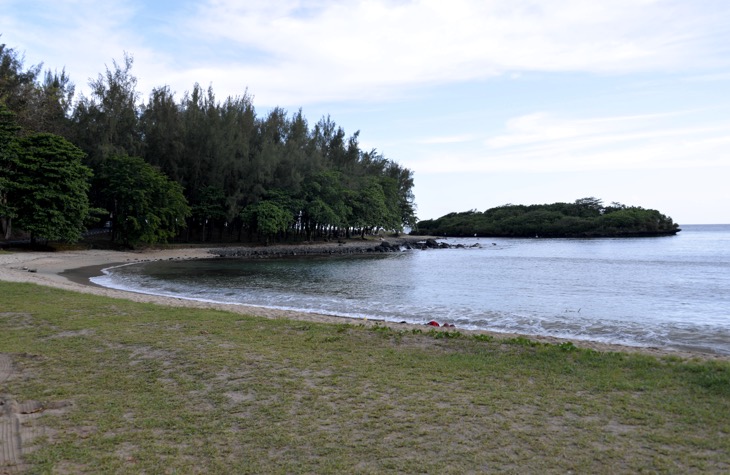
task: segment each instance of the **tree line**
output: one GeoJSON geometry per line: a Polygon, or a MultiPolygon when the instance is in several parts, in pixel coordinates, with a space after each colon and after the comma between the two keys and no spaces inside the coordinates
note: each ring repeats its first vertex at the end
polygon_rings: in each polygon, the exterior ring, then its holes
{"type": "Polygon", "coordinates": [[[475,210],[448,214],[437,219],[419,221],[414,234],[427,235],[461,237],[481,236],[489,237],[609,237],[647,236],[675,234],[680,230],[677,224],[670,218],[656,210],[614,203],[604,207],[602,200],[593,197],[577,199],[574,203],[560,203],[536,205],[516,205],[510,204],[489,209],[481,213],[475,210]]]}
{"type": "Polygon", "coordinates": [[[5,236],[10,234],[12,224],[38,239],[77,240],[85,226],[111,225],[113,240],[126,244],[163,242],[174,238],[186,240],[257,240],[290,239],[307,240],[339,236],[364,235],[381,229],[399,231],[416,223],[412,172],[374,150],[363,150],[358,143],[359,131],[349,136],[329,117],[324,117],[311,127],[301,110],[291,114],[278,107],[259,117],[247,89],[242,95],[218,100],[211,86],[205,89],[196,84],[179,98],[166,86],[156,87],[145,101],[137,90],[137,80],[132,73],[133,58],[128,54],[89,82],[90,94],[74,99],[75,88],[66,71],[42,72],[42,65],[25,68],[21,55],[0,43],[0,107],[2,122],[0,146],[0,218],[5,236]],[[66,168],[67,188],[48,186],[55,175],[45,168],[52,156],[56,167],[66,168]],[[41,209],[58,214],[57,220],[39,218],[41,209]],[[31,183],[46,194],[31,193],[31,183]],[[33,218],[45,222],[43,227],[31,223],[33,218]],[[59,216],[80,215],[64,222],[59,216]]]}

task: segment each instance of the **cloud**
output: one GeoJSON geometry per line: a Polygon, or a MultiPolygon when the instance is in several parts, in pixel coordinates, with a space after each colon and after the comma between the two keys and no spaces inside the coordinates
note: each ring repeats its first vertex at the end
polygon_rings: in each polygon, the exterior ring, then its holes
{"type": "Polygon", "coordinates": [[[505,124],[503,133],[487,137],[483,141],[483,146],[478,148],[464,148],[444,154],[439,151],[424,150],[419,159],[407,164],[424,173],[543,172],[578,171],[633,170],[719,167],[730,169],[730,121],[713,123],[693,122],[696,118],[693,112],[682,114],[658,114],[588,118],[566,118],[543,112],[539,112],[509,119],[505,124]]]}
{"type": "Polygon", "coordinates": [[[9,14],[0,16],[1,42],[25,55],[26,65],[43,63],[45,69],[60,70],[65,68],[77,86],[77,90],[85,90],[89,79],[95,79],[107,66],[112,67],[112,60],[121,61],[126,51],[142,62],[153,63],[158,56],[151,46],[146,46],[143,34],[131,27],[139,10],[131,1],[111,0],[104,3],[103,8],[94,0],[77,0],[72,1],[4,1],[0,7],[9,14]]]}
{"type": "MultiPolygon", "coordinates": [[[[539,112],[509,119],[506,124],[506,133],[488,138],[486,143],[489,147],[497,149],[514,146],[573,139],[590,139],[594,142],[616,142],[619,138],[618,133],[625,134],[624,139],[631,138],[639,138],[645,134],[642,130],[663,119],[675,116],[677,114],[653,114],[595,118],[574,118],[566,119],[539,112]],[[610,132],[611,136],[607,137],[610,132]]],[[[648,132],[652,134],[657,132],[648,132]]]]}
{"type": "Polygon", "coordinates": [[[420,0],[323,1],[312,3],[293,1],[257,3],[228,0],[212,0],[200,6],[198,13],[187,22],[186,29],[199,41],[240,49],[244,55],[233,74],[251,78],[257,92],[266,101],[295,92],[298,98],[307,97],[314,101],[348,98],[381,99],[396,90],[413,86],[476,80],[517,71],[615,73],[680,70],[718,62],[721,55],[711,45],[720,44],[718,35],[728,38],[721,17],[727,18],[728,8],[712,2],[709,10],[700,2],[614,0],[610,2],[586,2],[581,0],[537,1],[420,0]]]}
{"type": "Polygon", "coordinates": [[[141,88],[146,95],[153,86],[168,85],[179,92],[190,89],[193,83],[212,84],[220,96],[243,94],[247,85],[263,105],[284,105],[346,100],[390,100],[416,87],[480,80],[498,75],[534,71],[608,73],[687,70],[729,64],[724,45],[730,38],[726,27],[730,6],[713,0],[690,2],[675,0],[613,0],[609,2],[586,2],[582,0],[501,0],[486,2],[479,0],[313,0],[282,0],[277,2],[220,0],[191,3],[110,0],[101,8],[92,0],[58,1],[5,1],[1,2],[7,14],[0,22],[3,39],[12,47],[16,38],[23,38],[22,49],[47,55],[40,60],[62,62],[72,74],[91,78],[126,51],[134,55],[141,88]]]}

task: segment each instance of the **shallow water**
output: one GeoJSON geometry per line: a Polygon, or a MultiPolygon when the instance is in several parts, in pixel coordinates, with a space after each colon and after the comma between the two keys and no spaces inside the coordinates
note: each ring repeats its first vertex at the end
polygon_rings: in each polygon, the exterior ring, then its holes
{"type": "Polygon", "coordinates": [[[432,319],[465,328],[552,336],[572,340],[584,339],[610,343],[708,351],[730,354],[730,225],[686,226],[677,236],[654,238],[609,239],[449,239],[448,243],[481,244],[481,249],[431,250],[361,256],[316,257],[259,260],[219,259],[188,261],[162,261],[124,266],[108,270],[105,276],[93,279],[96,284],[148,293],[228,303],[236,303],[363,318],[423,323],[432,319]]]}

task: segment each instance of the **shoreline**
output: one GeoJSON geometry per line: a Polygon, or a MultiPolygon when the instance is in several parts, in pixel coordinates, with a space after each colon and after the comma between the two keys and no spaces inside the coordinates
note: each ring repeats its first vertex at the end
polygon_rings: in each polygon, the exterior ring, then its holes
{"type": "Polygon", "coordinates": [[[124,264],[121,262],[113,262],[105,264],[98,264],[76,268],[73,268],[62,271],[59,275],[76,284],[83,285],[87,285],[98,288],[105,288],[105,287],[97,284],[89,279],[103,275],[103,270],[109,268],[124,264]]]}
{"type": "MultiPolygon", "coordinates": [[[[13,252],[0,254],[0,281],[33,283],[78,292],[123,299],[138,302],[184,307],[215,309],[265,318],[286,319],[327,323],[363,323],[367,325],[386,325],[401,329],[423,328],[422,325],[398,323],[372,319],[364,320],[335,315],[329,315],[238,304],[222,304],[175,297],[160,296],[102,287],[90,281],[91,277],[102,275],[102,269],[128,263],[138,263],[161,260],[183,260],[221,258],[220,246],[206,248],[196,247],[134,251],[93,250],[46,252],[13,252]]],[[[668,348],[642,347],[603,343],[587,340],[571,340],[575,346],[605,352],[641,353],[657,356],[675,356],[688,359],[692,358],[730,360],[730,356],[700,351],[676,350],[668,348]]],[[[339,250],[343,245],[335,242],[261,248],[240,246],[240,249],[267,251],[255,257],[284,257],[305,247],[307,251],[300,254],[345,254],[339,250]]],[[[520,336],[544,343],[561,343],[567,340],[548,336],[493,332],[485,330],[471,330],[444,328],[443,332],[456,330],[468,334],[488,334],[499,340],[520,336]]],[[[370,241],[347,242],[348,249],[358,248],[358,254],[381,243],[370,241]]],[[[390,239],[390,243],[403,241],[390,239]]]]}

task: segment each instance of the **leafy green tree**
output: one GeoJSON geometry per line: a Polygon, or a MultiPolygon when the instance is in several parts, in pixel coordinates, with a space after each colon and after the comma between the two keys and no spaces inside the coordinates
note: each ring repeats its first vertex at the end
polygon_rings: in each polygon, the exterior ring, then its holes
{"type": "Polygon", "coordinates": [[[369,229],[388,228],[392,229],[397,221],[397,217],[388,208],[385,194],[381,185],[376,178],[368,177],[365,184],[355,196],[353,207],[353,223],[361,232],[362,238],[369,229]]]}
{"type": "Polygon", "coordinates": [[[15,208],[17,226],[30,234],[32,243],[39,238],[72,242],[76,241],[80,238],[90,211],[88,198],[89,182],[93,172],[81,163],[85,153],[63,138],[54,134],[40,133],[23,138],[19,143],[20,152],[11,179],[14,183],[10,187],[8,203],[15,208]]]}
{"type": "Polygon", "coordinates": [[[349,203],[351,193],[345,187],[343,183],[343,177],[341,173],[333,170],[328,170],[309,177],[304,187],[304,215],[303,219],[307,235],[307,239],[311,239],[313,231],[317,235],[323,234],[326,229],[337,229],[349,226],[352,215],[352,208],[349,203]]]}
{"type": "Polygon", "coordinates": [[[305,203],[300,194],[295,193],[294,191],[282,189],[274,189],[266,193],[264,201],[272,202],[285,211],[286,211],[289,221],[288,225],[284,231],[286,240],[292,232],[299,233],[302,226],[302,216],[305,203]]]}
{"type": "Polygon", "coordinates": [[[292,223],[294,217],[286,209],[271,201],[263,201],[247,206],[242,213],[242,219],[247,223],[261,235],[265,237],[265,242],[268,244],[274,236],[287,230],[292,223]]]}
{"type": "Polygon", "coordinates": [[[185,221],[192,213],[184,196],[181,185],[168,179],[162,172],[145,162],[142,158],[121,155],[109,157],[102,170],[101,181],[108,208],[112,213],[112,234],[115,241],[128,245],[143,243],[153,244],[166,241],[174,237],[185,225],[185,221]]]}
{"type": "Polygon", "coordinates": [[[342,222],[342,216],[335,211],[332,207],[318,196],[313,198],[305,204],[304,209],[310,224],[309,223],[308,229],[321,229],[328,226],[340,226],[342,222]]]}

